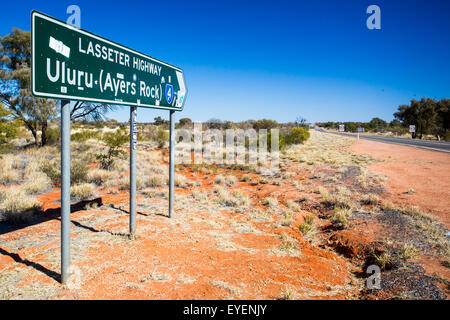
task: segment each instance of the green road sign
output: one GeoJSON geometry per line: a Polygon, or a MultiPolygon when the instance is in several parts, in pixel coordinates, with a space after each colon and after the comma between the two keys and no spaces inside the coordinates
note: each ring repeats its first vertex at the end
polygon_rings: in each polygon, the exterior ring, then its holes
{"type": "Polygon", "coordinates": [[[155,108],[182,111],[185,102],[187,91],[182,70],[178,68],[81,29],[75,27],[36,11],[32,11],[31,18],[32,42],[31,87],[33,95],[40,97],[67,100],[79,100],[110,104],[155,108]]]}

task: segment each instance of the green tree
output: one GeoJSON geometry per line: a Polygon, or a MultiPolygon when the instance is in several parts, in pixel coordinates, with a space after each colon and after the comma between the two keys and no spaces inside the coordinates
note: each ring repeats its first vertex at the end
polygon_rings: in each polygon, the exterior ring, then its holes
{"type": "Polygon", "coordinates": [[[179,121],[179,126],[182,127],[188,127],[192,126],[192,122],[193,123],[191,119],[189,118],[181,118],[179,121]]]}
{"type": "Polygon", "coordinates": [[[222,120],[215,118],[211,118],[213,119],[209,119],[206,123],[209,129],[222,129],[223,124],[222,120]]]}
{"type": "Polygon", "coordinates": [[[450,140],[450,99],[441,99],[437,104],[437,111],[438,115],[437,126],[436,134],[438,138],[443,137],[447,140],[450,140]]]}
{"type": "Polygon", "coordinates": [[[163,119],[159,116],[157,117],[155,117],[154,120],[154,124],[160,126],[158,125],[163,125],[169,123],[169,121],[163,119]]]}
{"type": "Polygon", "coordinates": [[[275,128],[276,128],[279,126],[277,122],[273,120],[266,119],[263,119],[253,122],[253,128],[256,130],[265,129],[269,130],[275,128]]]}
{"type": "Polygon", "coordinates": [[[419,101],[414,99],[412,99],[410,105],[402,105],[398,107],[398,112],[394,113],[395,118],[401,121],[404,126],[415,125],[416,129],[416,132],[412,133],[412,139],[417,138],[422,139],[424,134],[437,132],[439,126],[438,123],[438,111],[437,104],[436,100],[429,98],[423,98],[419,101]]]}
{"type": "Polygon", "coordinates": [[[387,128],[388,125],[387,122],[379,118],[375,117],[369,122],[368,127],[369,128],[372,130],[384,129],[387,128]]]}
{"type": "MultiPolygon", "coordinates": [[[[40,145],[46,145],[48,142],[47,130],[49,121],[56,117],[59,111],[56,100],[37,98],[31,94],[30,86],[31,62],[31,49],[30,32],[21,30],[17,28],[13,28],[12,32],[3,37],[0,37],[0,98],[2,103],[10,110],[13,117],[21,121],[34,137],[36,145],[39,145],[39,131],[41,132],[40,145]]],[[[88,118],[96,121],[101,119],[104,113],[116,107],[103,104],[96,104],[84,102],[76,102],[71,109],[71,119],[88,118]]]]}
{"type": "Polygon", "coordinates": [[[301,116],[298,116],[295,121],[294,124],[298,127],[306,127],[308,126],[306,122],[307,122],[307,119],[301,116]]]}

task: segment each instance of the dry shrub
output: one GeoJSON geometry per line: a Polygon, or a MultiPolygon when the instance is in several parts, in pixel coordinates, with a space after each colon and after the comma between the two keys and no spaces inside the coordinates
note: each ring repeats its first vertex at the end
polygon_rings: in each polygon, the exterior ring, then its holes
{"type": "Polygon", "coordinates": [[[314,219],[312,215],[309,215],[305,217],[303,222],[298,226],[299,228],[299,229],[304,236],[311,236],[315,234],[316,233],[316,229],[314,225],[314,219]]]}
{"type": "Polygon", "coordinates": [[[284,212],[283,213],[283,220],[281,221],[281,225],[284,226],[290,226],[292,224],[293,218],[293,212],[291,211],[286,211],[284,212]]]}
{"type": "Polygon", "coordinates": [[[414,245],[406,243],[404,243],[401,248],[400,251],[400,256],[403,260],[408,261],[408,260],[413,259],[419,255],[420,251],[420,250],[415,247],[414,245]]]}
{"type": "Polygon", "coordinates": [[[276,209],[278,206],[278,200],[276,198],[272,197],[267,197],[261,200],[261,202],[262,204],[267,206],[272,209],[276,209]]]}
{"type": "Polygon", "coordinates": [[[161,174],[157,174],[155,175],[151,175],[151,176],[147,178],[146,183],[147,186],[154,187],[159,187],[164,185],[168,183],[168,177],[165,175],[161,174]]]}
{"type": "Polygon", "coordinates": [[[34,172],[33,174],[29,176],[27,181],[26,182],[23,186],[23,188],[26,193],[33,194],[39,193],[48,190],[51,186],[51,181],[45,173],[39,172],[34,172]]]}
{"type": "Polygon", "coordinates": [[[231,186],[235,185],[237,180],[235,176],[231,175],[227,175],[225,176],[220,174],[215,177],[214,182],[219,185],[222,185],[231,186]]]}
{"type": "Polygon", "coordinates": [[[70,188],[70,192],[71,196],[81,200],[87,199],[93,196],[95,192],[95,186],[92,184],[86,183],[81,184],[75,185],[70,188]]]}
{"type": "Polygon", "coordinates": [[[87,181],[91,183],[93,183],[99,186],[105,183],[106,181],[111,179],[114,175],[114,173],[110,171],[102,169],[98,169],[96,168],[88,171],[87,176],[87,181]]]}
{"type": "Polygon", "coordinates": [[[325,205],[333,208],[337,208],[350,209],[352,206],[349,198],[349,193],[348,193],[343,189],[338,189],[336,193],[332,194],[324,188],[319,186],[318,191],[322,196],[322,200],[321,202],[325,205]]]}
{"type": "MultiPolygon", "coordinates": [[[[129,176],[125,176],[127,177],[123,177],[118,180],[118,183],[114,183],[114,185],[118,184],[120,189],[123,190],[128,190],[130,187],[130,181],[129,176]]],[[[145,178],[141,175],[137,175],[136,178],[136,188],[137,190],[141,189],[145,187],[145,178]]]]}
{"type": "Polygon", "coordinates": [[[296,212],[300,211],[300,205],[295,202],[296,201],[291,200],[287,200],[286,205],[289,209],[296,212]]]}
{"type": "Polygon", "coordinates": [[[348,224],[348,220],[349,218],[352,214],[352,210],[348,208],[335,208],[332,215],[331,220],[334,226],[340,228],[345,228],[348,224]]]}
{"type": "Polygon", "coordinates": [[[360,201],[362,204],[369,205],[375,205],[379,203],[380,201],[379,197],[374,194],[365,194],[361,197],[360,201]]]}
{"type": "Polygon", "coordinates": [[[8,154],[7,155],[3,155],[0,160],[0,183],[4,183],[5,184],[13,182],[19,180],[19,172],[14,168],[17,168],[17,160],[15,156],[8,154]]]}
{"type": "Polygon", "coordinates": [[[202,192],[197,190],[193,190],[192,192],[192,196],[195,200],[200,201],[205,201],[209,198],[208,197],[206,192],[202,192]]]}
{"type": "Polygon", "coordinates": [[[239,190],[235,190],[231,193],[223,187],[219,186],[214,187],[214,192],[216,195],[216,201],[221,205],[229,207],[246,207],[248,206],[250,201],[248,196],[243,194],[239,190]]]}
{"type": "Polygon", "coordinates": [[[30,222],[34,214],[39,211],[41,207],[41,203],[34,197],[27,195],[23,189],[15,188],[9,188],[11,189],[1,190],[1,198],[0,211],[3,215],[3,219],[8,222],[13,224],[17,224],[26,223],[30,222]]]}
{"type": "Polygon", "coordinates": [[[186,180],[187,180],[185,176],[179,174],[175,174],[174,179],[174,185],[177,187],[183,187],[185,186],[187,182],[186,180]]]}
{"type": "Polygon", "coordinates": [[[167,167],[166,167],[163,165],[153,165],[148,169],[153,172],[159,174],[163,174],[167,172],[168,171],[167,167]]]}

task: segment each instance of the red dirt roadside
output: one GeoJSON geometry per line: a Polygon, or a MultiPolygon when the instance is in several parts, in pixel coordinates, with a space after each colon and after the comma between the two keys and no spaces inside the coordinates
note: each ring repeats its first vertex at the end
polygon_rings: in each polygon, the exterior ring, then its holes
{"type": "Polygon", "coordinates": [[[383,198],[387,199],[398,205],[417,205],[423,210],[438,217],[449,229],[450,225],[450,153],[431,151],[414,147],[396,145],[372,141],[360,140],[349,149],[358,154],[369,154],[380,162],[371,165],[369,169],[371,172],[385,175],[388,179],[385,185],[388,193],[383,198]],[[409,190],[413,191],[408,193],[409,190]]]}

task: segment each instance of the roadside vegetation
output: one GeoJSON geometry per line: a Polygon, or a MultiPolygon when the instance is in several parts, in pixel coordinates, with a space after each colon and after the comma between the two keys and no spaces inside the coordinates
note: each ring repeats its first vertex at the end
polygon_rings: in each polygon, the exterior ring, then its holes
{"type": "Polygon", "coordinates": [[[387,135],[402,136],[409,136],[414,139],[429,139],[450,141],[450,99],[445,99],[438,100],[424,97],[420,100],[412,99],[409,105],[402,105],[398,107],[398,111],[394,113],[394,119],[389,122],[379,118],[374,118],[369,122],[329,122],[317,123],[318,126],[329,129],[337,130],[342,123],[345,127],[345,131],[350,132],[357,132],[357,128],[364,128],[364,132],[370,132],[387,135]],[[415,132],[409,133],[409,125],[415,125],[415,132]]]}

